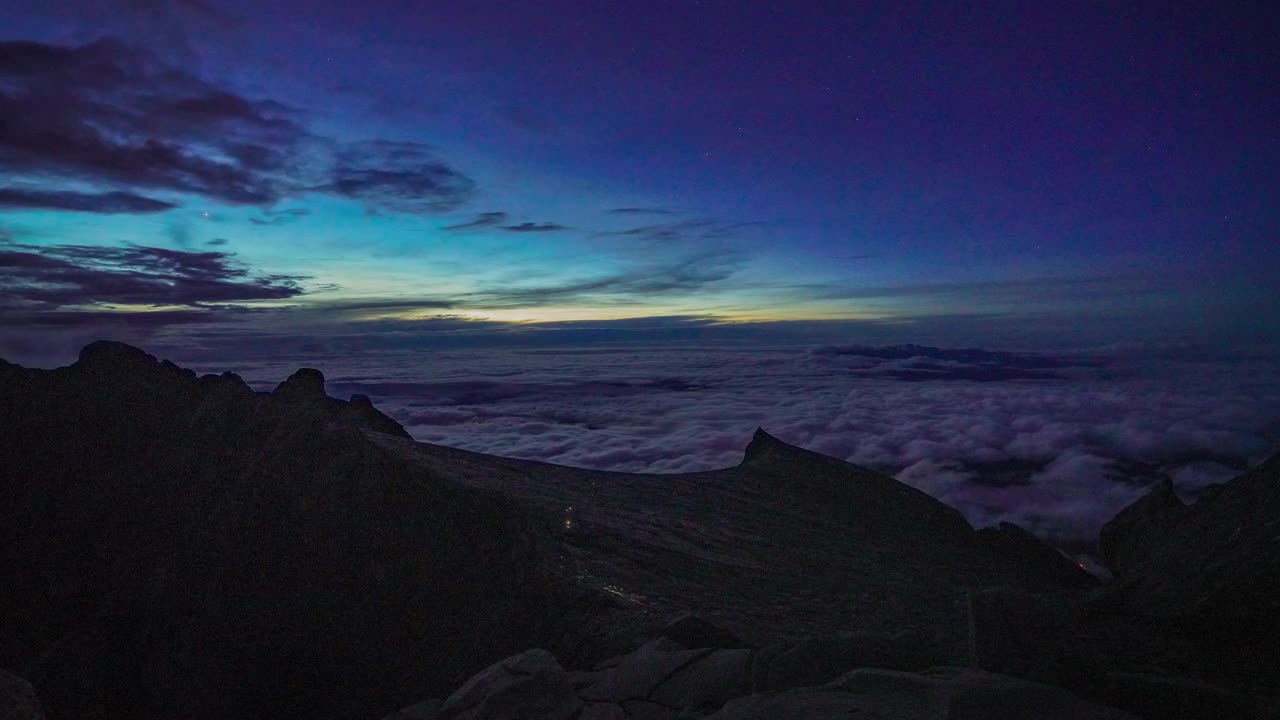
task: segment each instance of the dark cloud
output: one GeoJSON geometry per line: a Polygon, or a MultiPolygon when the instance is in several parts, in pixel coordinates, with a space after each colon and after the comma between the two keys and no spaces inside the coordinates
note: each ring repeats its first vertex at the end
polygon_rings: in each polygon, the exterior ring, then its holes
{"type": "Polygon", "coordinates": [[[119,191],[100,193],[85,193],[69,191],[57,191],[4,187],[0,187],[0,208],[51,209],[106,214],[129,213],[149,213],[160,212],[176,207],[171,203],[127,192],[119,191]]]}
{"type": "Polygon", "coordinates": [[[0,245],[0,307],[25,313],[68,307],[114,304],[199,307],[206,304],[289,298],[303,293],[302,277],[253,274],[230,254],[216,251],[196,252],[142,246],[108,247],[77,245],[36,246],[7,243],[0,245]]]}
{"type": "MultiPolygon", "coordinates": [[[[155,56],[109,39],[78,46],[62,46],[31,42],[0,42],[0,162],[12,177],[92,183],[112,190],[98,198],[117,212],[162,210],[140,198],[130,206],[122,193],[156,190],[196,195],[223,203],[268,206],[285,197],[305,192],[325,192],[357,200],[376,210],[417,213],[453,210],[470,196],[474,182],[417,143],[379,141],[345,144],[311,133],[299,112],[273,100],[247,98],[159,61],[155,56]]],[[[77,205],[92,205],[87,198],[45,197],[46,201],[77,205]]]]}
{"type": "Polygon", "coordinates": [[[623,237],[656,244],[665,244],[679,242],[693,242],[722,239],[733,236],[742,228],[766,224],[762,221],[723,222],[709,219],[691,219],[677,222],[649,224],[621,230],[596,233],[601,237],[623,237]]]}
{"type": "Polygon", "coordinates": [[[310,211],[304,208],[288,208],[290,209],[270,210],[264,210],[260,217],[251,217],[250,222],[257,225],[279,225],[291,223],[309,215],[310,211]]]}
{"type": "Polygon", "coordinates": [[[607,211],[609,214],[628,215],[667,215],[676,214],[676,211],[659,207],[622,207],[620,208],[614,208],[607,211]]]}
{"type": "Polygon", "coordinates": [[[1100,364],[1096,359],[1084,356],[1069,356],[993,351],[976,348],[941,348],[910,344],[894,346],[823,346],[812,351],[814,355],[830,358],[839,358],[851,373],[866,377],[881,377],[907,381],[963,380],[985,382],[1013,380],[1048,380],[1066,378],[1068,369],[1098,368],[1100,364]]]}
{"type": "Polygon", "coordinates": [[[360,201],[372,208],[397,212],[420,213],[446,212],[456,209],[470,199],[475,187],[471,179],[435,157],[430,146],[410,142],[368,141],[343,145],[336,153],[332,179],[323,189],[339,195],[360,201]]]}
{"type": "Polygon", "coordinates": [[[225,238],[215,238],[205,242],[205,245],[217,247],[218,246],[223,246],[229,243],[229,240],[225,238]]]}
{"type": "Polygon", "coordinates": [[[500,225],[506,222],[508,217],[508,213],[500,212],[487,212],[477,214],[473,220],[463,223],[445,226],[440,229],[454,231],[490,227],[500,225]]]}
{"type": "Polygon", "coordinates": [[[731,278],[744,263],[741,254],[728,250],[711,250],[673,261],[641,267],[601,277],[544,286],[491,288],[462,297],[466,303],[478,308],[532,307],[586,301],[608,302],[615,304],[637,303],[660,296],[675,296],[696,293],[731,278]]]}
{"type": "Polygon", "coordinates": [[[519,224],[513,225],[502,226],[503,231],[516,232],[551,232],[569,229],[566,226],[548,222],[540,223],[524,222],[519,224]]]}
{"type": "Polygon", "coordinates": [[[0,159],[11,171],[197,194],[235,204],[271,203],[281,195],[282,156],[305,132],[274,104],[251,102],[211,86],[190,74],[164,67],[148,55],[111,41],[102,40],[76,48],[28,42],[0,42],[0,159]]]}

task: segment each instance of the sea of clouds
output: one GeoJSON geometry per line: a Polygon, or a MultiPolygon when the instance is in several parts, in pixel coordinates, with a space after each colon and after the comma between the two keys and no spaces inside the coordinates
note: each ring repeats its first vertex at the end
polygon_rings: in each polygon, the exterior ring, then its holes
{"type": "Polygon", "coordinates": [[[1171,477],[1184,498],[1191,499],[1207,484],[1226,481],[1280,446],[1280,363],[1274,360],[1155,360],[1111,356],[1051,357],[922,348],[703,347],[698,346],[381,352],[366,356],[308,357],[304,363],[282,359],[231,365],[259,389],[268,389],[302,363],[325,369],[331,396],[364,393],[419,440],[489,453],[599,469],[672,473],[736,465],[757,426],[788,442],[889,473],[961,509],[977,527],[1008,519],[1078,553],[1090,551],[1101,525],[1163,475],[1171,477]]]}

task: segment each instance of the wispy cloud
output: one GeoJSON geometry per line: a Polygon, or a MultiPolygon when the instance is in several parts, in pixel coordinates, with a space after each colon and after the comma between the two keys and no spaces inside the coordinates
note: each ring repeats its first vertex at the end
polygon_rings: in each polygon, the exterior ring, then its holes
{"type": "Polygon", "coordinates": [[[551,232],[560,231],[568,229],[566,226],[549,222],[538,223],[530,222],[523,222],[518,224],[502,226],[502,230],[510,232],[551,232]]]}
{"type": "Polygon", "coordinates": [[[440,229],[450,231],[458,231],[497,226],[506,222],[508,217],[507,213],[499,211],[479,213],[473,220],[467,222],[445,226],[440,229]]]}
{"type": "Polygon", "coordinates": [[[614,304],[637,304],[660,297],[686,295],[706,290],[731,278],[741,267],[745,259],[741,252],[725,249],[713,249],[682,258],[639,266],[620,272],[589,278],[539,286],[488,288],[462,296],[470,305],[485,309],[532,307],[592,301],[614,304]]]}
{"type": "Polygon", "coordinates": [[[657,207],[621,207],[611,209],[607,211],[608,214],[621,215],[669,215],[676,214],[677,211],[665,208],[657,207]]]}
{"type": "Polygon", "coordinates": [[[104,214],[134,213],[139,214],[161,212],[176,207],[171,203],[129,192],[118,191],[98,193],[86,193],[70,191],[59,191],[9,187],[0,187],[0,208],[37,209],[47,209],[104,214]]]}
{"type": "Polygon", "coordinates": [[[3,242],[0,246],[0,270],[4,271],[0,285],[0,309],[20,310],[26,313],[60,308],[108,304],[199,307],[203,304],[290,298],[304,293],[300,276],[255,274],[229,254],[215,251],[196,252],[144,246],[108,247],[80,245],[36,246],[3,242]]]}

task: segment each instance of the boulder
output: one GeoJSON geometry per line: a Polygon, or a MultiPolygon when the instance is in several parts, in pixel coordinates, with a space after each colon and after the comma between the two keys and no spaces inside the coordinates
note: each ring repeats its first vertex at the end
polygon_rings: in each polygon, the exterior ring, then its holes
{"type": "Polygon", "coordinates": [[[1270,712],[1265,712],[1255,700],[1197,680],[1144,673],[1118,673],[1108,673],[1106,695],[1108,702],[1147,718],[1179,718],[1183,720],[1217,720],[1221,718],[1252,718],[1277,717],[1280,707],[1272,707],[1270,712]]]}
{"type": "Polygon", "coordinates": [[[1060,689],[975,670],[956,668],[936,668],[922,673],[914,673],[874,669],[855,670],[822,687],[794,689],[775,694],[747,696],[730,702],[707,720],[843,720],[851,717],[892,718],[896,720],[1119,720],[1130,717],[1120,711],[1090,703],[1060,689]]]}
{"type": "Polygon", "coordinates": [[[904,632],[896,634],[862,632],[810,637],[762,652],[760,661],[753,670],[753,686],[759,690],[775,690],[823,684],[854,668],[870,666],[903,670],[921,670],[948,659],[936,641],[921,634],[904,632]]]}
{"type": "Polygon", "coordinates": [[[383,720],[437,720],[440,716],[442,701],[438,699],[428,699],[402,709],[384,717],[383,720]]]}
{"type": "Polygon", "coordinates": [[[684,614],[662,629],[661,636],[679,643],[688,649],[707,648],[735,648],[743,645],[738,637],[731,632],[715,625],[696,615],[684,614]]]}
{"type": "Polygon", "coordinates": [[[448,720],[566,720],[575,716],[584,706],[574,692],[567,675],[554,656],[544,650],[534,649],[495,663],[471,678],[444,701],[439,717],[448,720]]]}
{"type": "Polygon", "coordinates": [[[710,649],[690,650],[675,642],[664,638],[660,638],[644,645],[632,653],[624,657],[614,666],[600,671],[595,681],[579,691],[579,695],[586,701],[623,703],[628,700],[647,699],[655,689],[679,670],[712,652],[710,649]]]}
{"type": "Polygon", "coordinates": [[[622,707],[628,720],[675,720],[678,714],[677,710],[646,700],[631,700],[622,703],[622,707]]]}
{"type": "Polygon", "coordinates": [[[704,710],[714,710],[730,700],[748,693],[750,688],[749,668],[752,651],[745,649],[718,650],[687,665],[659,685],[650,695],[651,699],[666,706],[704,710]]]}
{"type": "Polygon", "coordinates": [[[25,679],[4,671],[0,669],[0,720],[44,720],[45,716],[33,688],[25,679]]]}
{"type": "Polygon", "coordinates": [[[613,703],[587,703],[584,707],[578,719],[579,720],[627,720],[627,716],[620,705],[613,703]]]}

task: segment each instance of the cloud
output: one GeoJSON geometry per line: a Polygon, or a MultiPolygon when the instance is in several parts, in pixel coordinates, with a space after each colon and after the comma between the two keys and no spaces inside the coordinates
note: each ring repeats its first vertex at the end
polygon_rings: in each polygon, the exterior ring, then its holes
{"type": "Polygon", "coordinates": [[[617,304],[635,303],[661,296],[680,296],[704,291],[732,277],[743,264],[742,254],[729,250],[715,249],[674,260],[655,263],[600,277],[563,282],[559,284],[527,287],[488,288],[462,297],[468,304],[481,309],[528,307],[590,301],[617,304]]]}
{"type": "Polygon", "coordinates": [[[255,275],[227,253],[214,251],[197,252],[142,246],[110,247],[79,245],[38,246],[9,243],[0,244],[0,301],[5,309],[21,311],[29,323],[38,319],[30,314],[68,307],[112,304],[198,307],[206,304],[289,298],[304,293],[300,276],[255,275]]]}
{"type": "Polygon", "coordinates": [[[519,224],[503,226],[502,230],[513,232],[548,232],[559,231],[569,229],[565,226],[548,222],[540,223],[524,222],[519,224]]]}
{"type": "Polygon", "coordinates": [[[310,211],[304,208],[288,208],[290,209],[268,210],[264,210],[260,217],[251,217],[250,222],[257,225],[278,225],[289,224],[309,215],[310,211]]]}
{"type": "Polygon", "coordinates": [[[106,38],[77,47],[20,41],[0,42],[0,160],[10,175],[30,180],[87,183],[104,187],[96,204],[87,197],[44,195],[44,201],[74,205],[63,209],[80,210],[104,204],[116,212],[161,210],[143,198],[125,198],[148,190],[188,194],[227,204],[270,206],[285,197],[318,191],[356,200],[375,210],[414,213],[442,212],[456,208],[468,199],[475,185],[471,179],[435,156],[426,144],[377,140],[346,144],[311,132],[301,112],[270,99],[251,99],[159,61],[155,56],[106,38]]]}
{"type": "MultiPolygon", "coordinates": [[[[1153,478],[1169,474],[1188,497],[1272,451],[1280,440],[1280,368],[1275,361],[1122,362],[1114,358],[1092,358],[1107,367],[1051,380],[904,382],[883,374],[858,374],[845,357],[779,345],[707,343],[708,328],[726,328],[695,318],[586,322],[599,328],[688,327],[671,345],[624,334],[625,345],[473,349],[424,341],[411,353],[351,353],[343,343],[311,348],[317,352],[292,358],[257,355],[261,367],[245,377],[268,388],[300,364],[324,366],[342,393],[366,393],[421,440],[497,454],[619,471],[697,471],[737,464],[755,426],[762,425],[785,440],[892,474],[960,508],[977,525],[1011,520],[1076,551],[1088,551],[1101,524],[1138,495],[1153,478]]],[[[575,324],[555,323],[540,329],[500,329],[510,335],[573,332],[575,324]]],[[[883,347],[884,358],[862,355],[870,363],[895,364],[901,351],[883,347]]],[[[208,370],[228,369],[222,351],[208,370]]],[[[994,351],[941,349],[935,354],[990,352],[994,351]]]]}
{"type": "Polygon", "coordinates": [[[620,215],[667,215],[676,214],[676,211],[665,208],[657,207],[621,207],[608,210],[606,213],[620,215]]]}
{"type": "Polygon", "coordinates": [[[419,213],[447,212],[456,209],[470,198],[475,188],[474,181],[435,157],[430,147],[420,143],[376,140],[345,144],[337,151],[332,180],[324,189],[336,194],[361,201],[374,208],[398,212],[419,213]]]}
{"type": "Polygon", "coordinates": [[[1062,378],[1067,369],[1097,368],[1100,362],[1089,357],[991,351],[977,348],[948,349],[910,344],[884,347],[854,346],[822,346],[811,351],[816,355],[840,359],[853,373],[867,377],[884,377],[908,381],[963,380],[984,382],[1062,378]]]}
{"type": "Polygon", "coordinates": [[[129,213],[152,213],[165,211],[176,206],[171,203],[127,192],[84,193],[69,191],[58,191],[5,187],[0,187],[0,208],[49,209],[106,214],[129,213]]]}
{"type": "Polygon", "coordinates": [[[75,48],[28,42],[0,42],[0,118],[0,159],[11,171],[197,194],[233,204],[270,203],[282,193],[277,173],[284,170],[283,154],[289,145],[302,139],[304,132],[276,103],[250,101],[214,87],[189,74],[161,65],[148,55],[113,41],[102,40],[75,48]]]}
{"type": "Polygon", "coordinates": [[[463,223],[445,226],[441,228],[442,230],[453,231],[466,230],[479,228],[496,226],[506,222],[508,217],[507,213],[503,212],[487,212],[477,214],[473,220],[463,223]]]}
{"type": "Polygon", "coordinates": [[[621,230],[606,231],[595,234],[599,237],[618,237],[658,244],[681,242],[694,242],[729,238],[742,228],[766,224],[762,221],[723,222],[709,219],[691,219],[677,222],[648,224],[621,230]]]}
{"type": "Polygon", "coordinates": [[[213,247],[223,246],[229,243],[229,240],[225,238],[214,238],[203,243],[207,246],[215,246],[213,247]]]}

